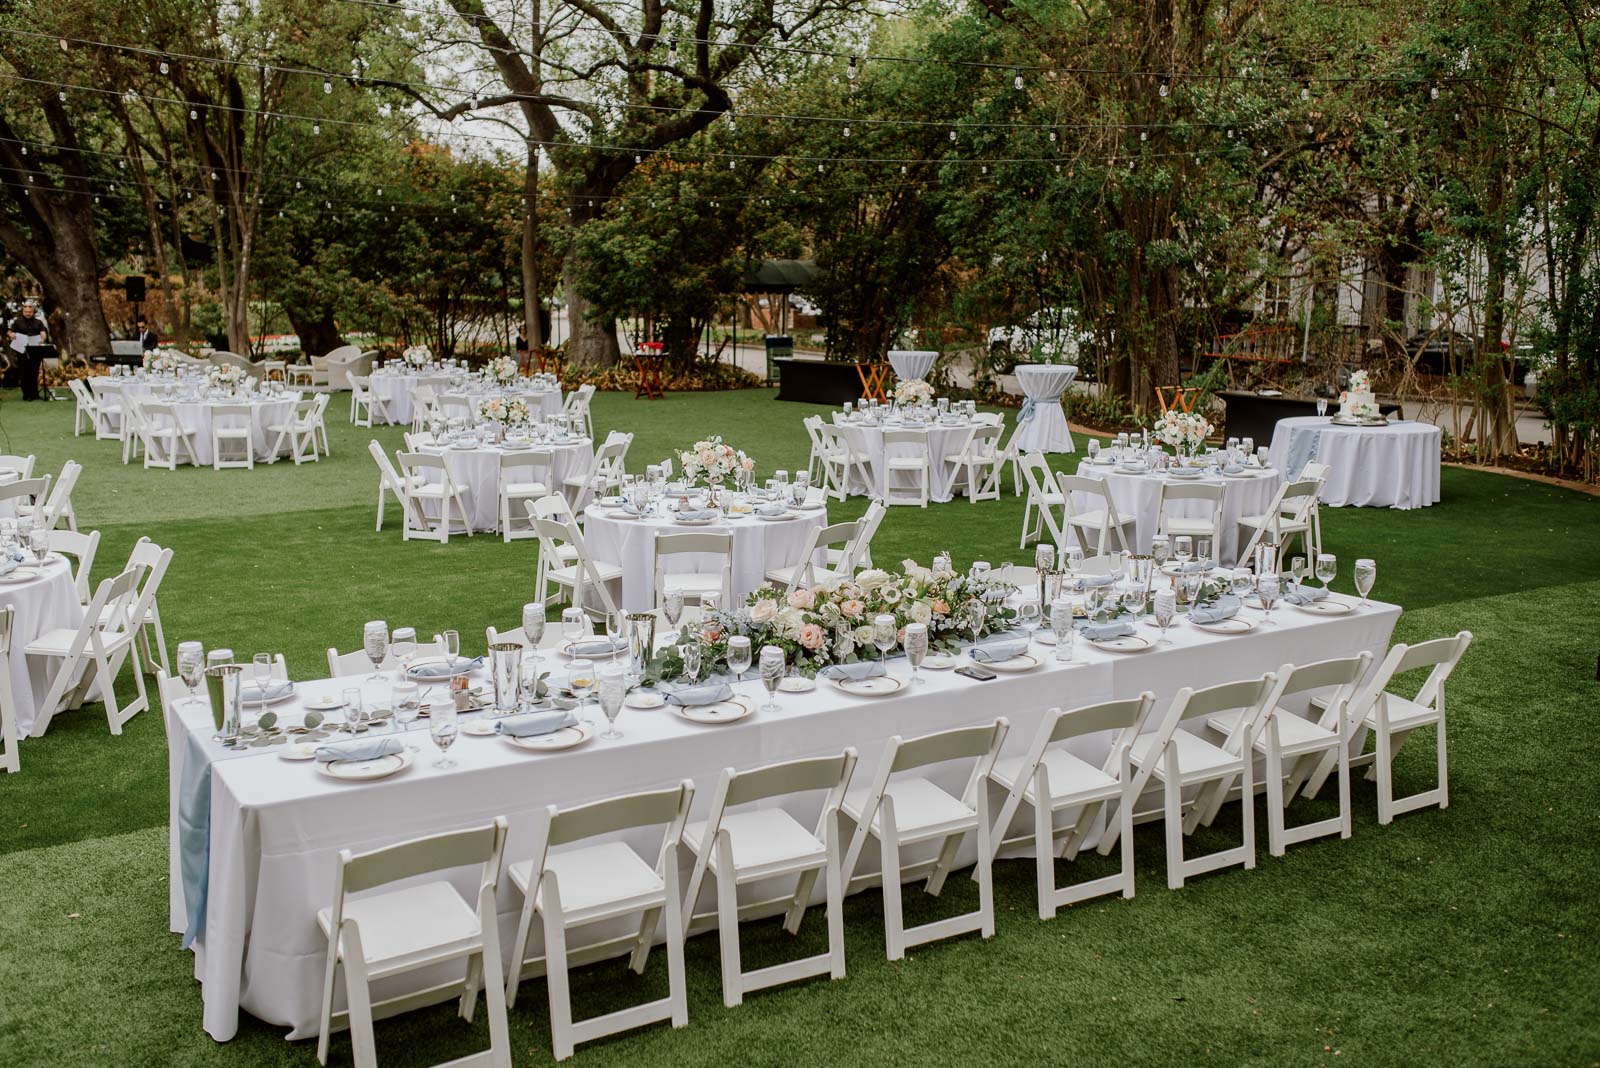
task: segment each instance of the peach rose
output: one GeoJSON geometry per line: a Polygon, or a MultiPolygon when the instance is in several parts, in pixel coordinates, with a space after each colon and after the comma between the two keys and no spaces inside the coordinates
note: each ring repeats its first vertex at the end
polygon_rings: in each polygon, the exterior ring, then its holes
{"type": "Polygon", "coordinates": [[[842,616],[853,619],[859,618],[863,615],[865,607],[862,601],[853,598],[844,601],[839,605],[842,616]]]}
{"type": "Polygon", "coordinates": [[[932,609],[935,615],[948,615],[950,612],[950,606],[944,599],[935,599],[932,604],[932,609]]]}
{"type": "Polygon", "coordinates": [[[754,469],[755,464],[753,459],[749,457],[745,457],[742,462],[742,468],[746,471],[750,471],[754,469]]]}
{"type": "Polygon", "coordinates": [[[719,627],[714,624],[704,627],[700,633],[702,642],[712,643],[718,641],[722,637],[722,633],[719,627]]]}
{"type": "Polygon", "coordinates": [[[756,601],[751,607],[751,618],[754,623],[764,624],[769,622],[777,615],[778,605],[775,600],[763,598],[756,601]]]}
{"type": "Polygon", "coordinates": [[[823,629],[815,623],[806,623],[799,628],[796,637],[799,644],[810,650],[816,650],[822,646],[825,636],[823,629]]]}
{"type": "Polygon", "coordinates": [[[810,610],[815,605],[815,593],[810,589],[798,587],[787,594],[787,602],[791,607],[803,610],[810,610]]]}

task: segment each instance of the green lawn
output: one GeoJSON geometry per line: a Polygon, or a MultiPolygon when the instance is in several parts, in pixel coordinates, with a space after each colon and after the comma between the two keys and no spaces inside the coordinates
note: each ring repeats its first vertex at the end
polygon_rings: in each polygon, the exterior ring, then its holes
{"type": "MultiPolygon", "coordinates": [[[[1045,924],[1034,912],[1032,862],[997,867],[998,935],[922,947],[892,966],[884,960],[877,894],[858,894],[846,906],[850,977],[761,992],[732,1012],[721,1007],[715,937],[689,943],[690,1027],[655,1027],[579,1049],[576,1063],[597,1065],[1054,1063],[1249,1064],[1600,1064],[1600,839],[1596,663],[1600,642],[1600,499],[1502,476],[1446,469],[1442,505],[1413,513],[1348,509],[1325,513],[1325,536],[1344,568],[1359,554],[1379,561],[1378,595],[1405,606],[1396,639],[1419,640],[1469,627],[1478,638],[1450,684],[1451,809],[1411,814],[1379,829],[1372,786],[1357,780],[1355,837],[1294,847],[1281,861],[1266,856],[1263,827],[1258,868],[1199,877],[1178,893],[1166,891],[1159,824],[1138,831],[1139,896],[1078,905],[1045,924]]],[[[221,472],[123,467],[115,444],[71,436],[71,405],[24,404],[0,398],[0,452],[36,452],[42,471],[73,457],[86,466],[76,499],[81,522],[103,532],[96,579],[112,572],[142,534],[176,550],[160,600],[170,645],[191,636],[241,652],[283,651],[296,678],[324,675],[326,646],[355,647],[365,619],[460,630],[469,643],[490,623],[510,627],[531,593],[535,544],[489,538],[401,544],[397,527],[373,533],[375,470],[364,446],[372,432],[348,427],[343,396],[330,409],[334,456],[318,465],[221,472]]],[[[93,705],[23,746],[23,774],[0,778],[0,1065],[314,1065],[314,1047],[246,1018],[236,1041],[220,1047],[203,1034],[191,958],[166,930],[166,763],[158,714],[143,714],[112,739],[93,705]]],[[[712,431],[756,456],[763,471],[805,464],[804,407],[754,391],[639,401],[617,394],[596,397],[596,426],[634,429],[633,469],[712,431]]],[[[891,510],[873,549],[882,563],[947,549],[958,558],[1016,559],[1021,500],[891,510]]],[[[380,1055],[386,1065],[422,1065],[470,1051],[483,1026],[467,1029],[441,1008],[379,1025],[380,1055]]],[[[641,980],[608,963],[577,976],[575,1002],[584,1015],[664,987],[661,955],[641,980]]],[[[550,1060],[542,985],[535,980],[511,1017],[518,1065],[550,1060]]],[[[746,931],[747,968],[820,946],[820,913],[795,945],[769,922],[746,931]]],[[[1403,793],[1432,782],[1431,743],[1404,750],[1396,770],[1403,793]]],[[[934,912],[962,908],[972,883],[956,878],[934,912]]],[[[921,894],[908,893],[909,921],[928,910],[921,894]]],[[[855,500],[830,514],[854,518],[863,506],[855,500]]],[[[349,1043],[339,1041],[333,1062],[349,1064],[349,1043]]],[[[386,448],[399,445],[399,430],[380,429],[386,448]]]]}

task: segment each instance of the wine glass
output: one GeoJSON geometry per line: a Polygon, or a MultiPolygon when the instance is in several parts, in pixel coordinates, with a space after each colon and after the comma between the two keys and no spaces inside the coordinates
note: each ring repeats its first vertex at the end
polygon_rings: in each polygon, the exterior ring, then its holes
{"type": "Polygon", "coordinates": [[[683,674],[692,682],[697,682],[701,665],[702,651],[699,641],[686,641],[678,647],[683,666],[683,674]]]}
{"type": "Polygon", "coordinates": [[[1075,572],[1081,570],[1084,560],[1084,554],[1082,549],[1076,545],[1068,549],[1066,565],[1068,571],[1075,572]]]}
{"type": "Polygon", "coordinates": [[[1173,556],[1182,569],[1193,559],[1193,540],[1191,536],[1180,536],[1172,538],[1173,556]]]}
{"type": "Polygon", "coordinates": [[[373,672],[367,679],[374,680],[380,677],[379,673],[383,662],[387,654],[389,641],[389,631],[386,621],[371,621],[365,624],[363,635],[363,643],[364,649],[373,667],[373,672]]]}
{"type": "Polygon", "coordinates": [[[1100,449],[1100,443],[1095,439],[1090,439],[1087,444],[1087,457],[1091,463],[1096,462],[1100,449]]]}
{"type": "Polygon", "coordinates": [[[445,702],[430,710],[430,719],[429,730],[432,741],[439,752],[439,757],[433,763],[434,768],[447,768],[455,766],[455,761],[448,758],[448,751],[458,736],[457,712],[453,702],[445,702]]]}
{"type": "Polygon", "coordinates": [[[251,677],[257,689],[257,695],[260,702],[265,705],[271,684],[272,668],[272,658],[270,653],[257,653],[252,656],[252,670],[251,677]]]}
{"type": "Polygon", "coordinates": [[[460,642],[459,633],[454,630],[444,630],[442,636],[449,664],[453,668],[460,654],[460,642]]]}
{"type": "Polygon", "coordinates": [[[1255,589],[1255,577],[1248,568],[1241,566],[1234,570],[1231,580],[1231,591],[1242,602],[1244,597],[1255,589]]]}
{"type": "Polygon", "coordinates": [[[969,621],[972,634],[972,643],[976,645],[982,630],[986,616],[986,610],[982,601],[974,599],[968,602],[969,621]]]}
{"type": "Polygon", "coordinates": [[[921,677],[919,671],[928,651],[928,633],[926,624],[913,622],[906,625],[904,643],[907,658],[911,666],[911,681],[913,685],[924,684],[926,680],[921,677]]]}
{"type": "Polygon", "coordinates": [[[562,633],[569,647],[575,642],[589,635],[590,631],[589,621],[581,608],[565,608],[562,613],[562,633]]]}
{"type": "Polygon", "coordinates": [[[392,632],[390,643],[390,650],[395,660],[399,663],[402,673],[409,667],[410,661],[416,651],[416,633],[414,627],[399,627],[392,632]]]}
{"type": "Polygon", "coordinates": [[[1281,592],[1279,577],[1275,574],[1268,573],[1260,576],[1257,581],[1257,592],[1264,614],[1264,623],[1272,624],[1271,614],[1281,592]]]}
{"type": "Polygon", "coordinates": [[[1316,577],[1322,582],[1324,591],[1327,591],[1332,580],[1337,576],[1337,559],[1333,554],[1319,553],[1316,558],[1315,569],[1316,577]]]}
{"type": "Polygon", "coordinates": [[[1360,605],[1365,607],[1370,605],[1368,595],[1375,581],[1375,561],[1368,558],[1357,558],[1354,567],[1354,581],[1360,597],[1360,605]]]}
{"type": "Polygon", "coordinates": [[[1019,602],[1017,610],[1019,621],[1023,627],[1031,635],[1037,632],[1042,620],[1042,615],[1039,601],[1026,599],[1019,602]]]}
{"type": "Polygon", "coordinates": [[[1161,630],[1161,635],[1157,645],[1170,645],[1172,640],[1166,635],[1176,613],[1176,594],[1170,589],[1163,589],[1155,592],[1153,599],[1153,614],[1156,624],[1161,630]]]}
{"type": "MultiPolygon", "coordinates": [[[[408,729],[420,716],[420,691],[416,683],[401,678],[392,688],[391,692],[394,720],[393,733],[399,733],[408,729]]],[[[410,751],[415,752],[416,746],[406,745],[410,751]]]]}
{"type": "Polygon", "coordinates": [[[1291,573],[1297,587],[1303,582],[1307,571],[1307,562],[1305,557],[1297,555],[1291,558],[1291,573]]]}
{"type": "Polygon", "coordinates": [[[1325,417],[1327,412],[1328,402],[1326,398],[1322,397],[1317,397],[1315,402],[1317,417],[1325,417]]]}
{"type": "Polygon", "coordinates": [[[761,648],[759,658],[759,668],[762,682],[768,692],[768,701],[759,709],[764,712],[774,712],[780,710],[775,697],[786,670],[785,654],[781,647],[770,645],[761,648]]]}
{"type": "Polygon", "coordinates": [[[670,628],[676,629],[683,614],[684,602],[683,594],[677,591],[668,591],[663,597],[663,615],[670,628]]]}
{"type": "Polygon", "coordinates": [[[1157,570],[1162,569],[1167,561],[1172,558],[1171,538],[1164,534],[1157,534],[1152,537],[1152,548],[1151,555],[1157,570]]]}
{"type": "Polygon", "coordinates": [[[625,644],[625,616],[620,610],[615,612],[609,611],[605,613],[605,632],[613,650],[625,644]]]}
{"type": "Polygon", "coordinates": [[[364,722],[364,714],[361,690],[357,687],[349,687],[341,690],[341,703],[344,720],[344,727],[347,732],[354,734],[366,729],[364,722]]]}
{"type": "Polygon", "coordinates": [[[625,673],[622,667],[615,663],[609,663],[600,668],[597,673],[598,681],[598,701],[608,722],[607,728],[599,737],[609,740],[621,739],[623,734],[616,726],[616,720],[620,712],[626,691],[625,673]]]}
{"type": "Polygon", "coordinates": [[[752,656],[750,639],[742,635],[736,635],[728,638],[726,655],[729,668],[735,675],[735,686],[741,681],[743,673],[751,668],[752,656]]]}
{"type": "Polygon", "coordinates": [[[594,665],[592,661],[586,658],[578,658],[572,660],[568,666],[568,687],[578,699],[577,711],[584,722],[592,724],[591,720],[583,716],[588,694],[595,684],[596,680],[594,665]]]}
{"type": "Polygon", "coordinates": [[[1070,662],[1075,659],[1074,636],[1075,638],[1073,602],[1068,598],[1058,597],[1051,603],[1050,616],[1050,626],[1056,638],[1055,660],[1062,662],[1070,662]]]}
{"type": "Polygon", "coordinates": [[[886,661],[890,652],[898,642],[898,636],[895,616],[884,612],[875,616],[873,620],[873,634],[872,639],[873,645],[879,650],[880,660],[886,661]]]}
{"type": "Polygon", "coordinates": [[[177,650],[177,666],[180,677],[189,690],[188,703],[193,704],[201,703],[196,692],[205,666],[205,655],[202,643],[197,641],[185,641],[179,643],[177,650]]]}

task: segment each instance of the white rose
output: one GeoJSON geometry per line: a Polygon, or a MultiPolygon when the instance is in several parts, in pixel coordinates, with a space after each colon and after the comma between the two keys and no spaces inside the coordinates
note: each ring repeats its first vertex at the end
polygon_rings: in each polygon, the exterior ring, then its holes
{"type": "Polygon", "coordinates": [[[762,624],[770,622],[777,615],[778,607],[776,600],[762,598],[756,601],[751,607],[751,619],[753,623],[762,624]]]}
{"type": "Polygon", "coordinates": [[[887,572],[880,569],[868,569],[856,576],[855,581],[863,593],[870,593],[882,587],[889,579],[887,572]]]}
{"type": "Polygon", "coordinates": [[[911,603],[907,610],[907,614],[911,621],[926,625],[932,620],[932,609],[930,603],[924,600],[919,600],[911,603]]]}
{"type": "Polygon", "coordinates": [[[856,628],[853,635],[855,643],[859,646],[865,647],[873,643],[875,631],[871,624],[866,624],[856,628]]]}

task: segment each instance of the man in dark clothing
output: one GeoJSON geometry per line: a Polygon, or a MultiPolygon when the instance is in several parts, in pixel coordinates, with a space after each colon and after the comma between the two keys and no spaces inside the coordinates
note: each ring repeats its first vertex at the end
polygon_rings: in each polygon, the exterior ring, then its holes
{"type": "Polygon", "coordinates": [[[7,341],[13,343],[20,338],[27,344],[20,352],[13,349],[13,357],[19,365],[21,380],[22,396],[24,400],[40,400],[39,381],[42,358],[40,346],[47,340],[46,324],[36,313],[34,302],[25,301],[22,306],[21,314],[11,321],[7,331],[7,341]]]}
{"type": "Polygon", "coordinates": [[[148,352],[157,348],[159,344],[158,336],[148,325],[147,321],[141,317],[137,322],[138,339],[144,352],[148,352]]]}

